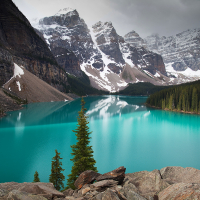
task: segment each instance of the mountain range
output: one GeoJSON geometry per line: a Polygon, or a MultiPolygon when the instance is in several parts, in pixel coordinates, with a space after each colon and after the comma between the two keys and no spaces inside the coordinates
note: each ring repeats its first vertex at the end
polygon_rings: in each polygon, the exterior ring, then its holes
{"type": "Polygon", "coordinates": [[[172,85],[200,79],[200,29],[188,30],[171,37],[161,37],[155,34],[146,38],[142,38],[134,31],[129,32],[123,37],[118,34],[111,22],[98,22],[89,28],[75,9],[67,8],[61,9],[59,12],[52,16],[34,20],[30,23],[11,0],[1,0],[0,13],[0,84],[6,91],[30,102],[44,101],[71,100],[70,94],[67,97],[65,93],[74,92],[80,95],[91,94],[102,94],[106,92],[116,92],[125,88],[130,83],[147,82],[157,85],[172,85]],[[16,69],[23,72],[16,75],[16,69]]]}
{"type": "Polygon", "coordinates": [[[67,71],[75,75],[80,75],[79,70],[83,71],[90,79],[91,85],[96,88],[113,92],[123,89],[130,83],[145,82],[149,82],[155,85],[167,85],[178,84],[190,81],[198,80],[200,77],[199,65],[200,61],[199,48],[200,29],[188,30],[175,36],[167,37],[160,37],[156,34],[143,39],[134,31],[129,32],[123,37],[119,36],[111,22],[98,22],[89,28],[76,10],[70,8],[66,8],[61,10],[53,16],[43,18],[32,23],[32,24],[42,35],[59,64],[67,71]],[[66,57],[66,50],[73,52],[77,58],[81,68],[71,66],[65,61],[66,57]]]}

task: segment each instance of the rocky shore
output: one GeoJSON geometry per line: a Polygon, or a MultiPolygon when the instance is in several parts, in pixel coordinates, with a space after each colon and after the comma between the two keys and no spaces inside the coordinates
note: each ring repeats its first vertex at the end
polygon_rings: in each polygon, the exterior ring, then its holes
{"type": "Polygon", "coordinates": [[[63,192],[56,191],[52,183],[18,183],[12,182],[0,184],[0,200],[8,199],[11,200],[48,200],[56,199],[63,200],[147,200],[173,200],[177,199],[181,200],[188,199],[186,200],[200,199],[200,170],[189,167],[185,168],[181,167],[165,167],[160,170],[146,171],[125,174],[126,168],[120,167],[105,174],[100,174],[90,170],[83,172],[75,182],[76,190],[68,189],[63,192]]]}

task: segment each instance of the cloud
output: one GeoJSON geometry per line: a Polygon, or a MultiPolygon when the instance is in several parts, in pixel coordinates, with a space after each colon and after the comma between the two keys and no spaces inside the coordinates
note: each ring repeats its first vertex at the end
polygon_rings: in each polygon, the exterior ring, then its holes
{"type": "Polygon", "coordinates": [[[54,15],[59,9],[67,7],[75,8],[79,13],[81,18],[83,18],[88,25],[91,26],[99,21],[111,21],[116,29],[118,34],[123,36],[130,31],[134,30],[143,37],[150,35],[153,33],[158,33],[161,35],[169,36],[191,28],[199,28],[200,11],[200,0],[130,0],[59,0],[13,0],[19,7],[19,8],[29,19],[38,16],[47,16],[54,15]]]}

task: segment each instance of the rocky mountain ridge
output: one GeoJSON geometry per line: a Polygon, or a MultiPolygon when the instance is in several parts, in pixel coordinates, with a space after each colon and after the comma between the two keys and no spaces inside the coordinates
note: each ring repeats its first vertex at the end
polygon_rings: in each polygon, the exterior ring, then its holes
{"type": "Polygon", "coordinates": [[[120,167],[112,171],[104,174],[100,174],[90,170],[83,172],[75,182],[76,190],[68,189],[63,192],[56,191],[52,183],[17,183],[13,182],[9,183],[0,183],[0,197],[2,200],[7,199],[16,199],[20,200],[24,199],[47,200],[57,199],[64,200],[110,200],[165,200],[172,199],[170,200],[181,199],[185,200],[200,199],[200,170],[189,167],[185,168],[181,167],[166,167],[159,170],[147,171],[143,171],[125,174],[126,168],[120,167]]]}
{"type": "Polygon", "coordinates": [[[134,30],[126,35],[130,36],[129,42],[136,47],[143,47],[149,50],[159,54],[163,57],[163,59],[168,76],[176,78],[178,83],[188,82],[200,79],[200,28],[191,30],[189,29],[173,36],[166,37],[164,36],[160,37],[157,33],[142,39],[134,30]]]}
{"type": "MultiPolygon", "coordinates": [[[[126,42],[123,37],[119,36],[116,31],[111,22],[98,22],[89,29],[76,10],[67,8],[59,11],[58,13],[53,16],[44,18],[39,20],[38,23],[32,23],[33,26],[41,32],[59,64],[63,66],[65,55],[54,51],[55,48],[60,49],[66,49],[75,54],[80,64],[80,69],[73,73],[76,77],[79,70],[80,74],[82,69],[89,77],[92,86],[97,88],[114,92],[127,86],[128,82],[136,82],[147,81],[159,85],[168,83],[170,80],[166,75],[165,67],[161,56],[145,49],[136,47],[126,42]],[[62,56],[62,62],[58,59],[62,56]]],[[[64,68],[67,72],[68,65],[64,68]]]]}

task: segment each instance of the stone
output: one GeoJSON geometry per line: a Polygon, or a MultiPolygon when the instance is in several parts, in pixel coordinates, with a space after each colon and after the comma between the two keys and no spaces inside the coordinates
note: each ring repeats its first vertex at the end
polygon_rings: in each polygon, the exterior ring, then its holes
{"type": "Polygon", "coordinates": [[[87,170],[87,171],[82,172],[77,179],[74,184],[76,188],[80,189],[81,188],[85,185],[94,182],[94,179],[95,181],[97,177],[101,175],[102,174],[100,174],[96,172],[91,170],[87,170]]]}
{"type": "Polygon", "coordinates": [[[82,190],[82,195],[83,195],[88,192],[90,191],[90,187],[87,187],[82,190]]]}
{"type": "Polygon", "coordinates": [[[102,198],[102,200],[120,200],[117,194],[110,189],[109,188],[103,193],[102,198]]]}
{"type": "Polygon", "coordinates": [[[96,178],[96,181],[107,180],[113,180],[118,181],[118,184],[122,184],[125,177],[125,175],[126,167],[125,169],[122,165],[122,167],[120,167],[112,171],[99,176],[96,178]]]}
{"type": "Polygon", "coordinates": [[[104,191],[106,188],[115,186],[119,183],[117,181],[111,180],[103,180],[98,182],[97,182],[91,185],[90,186],[91,189],[93,190],[100,191],[104,191]]]}
{"type": "Polygon", "coordinates": [[[56,197],[59,198],[65,197],[66,196],[62,193],[58,191],[53,187],[48,187],[47,185],[43,184],[42,184],[39,182],[35,183],[27,183],[24,187],[23,185],[20,189],[19,187],[19,191],[22,191],[33,194],[38,194],[42,196],[44,196],[49,199],[56,197]]]}
{"type": "Polygon", "coordinates": [[[63,192],[64,195],[67,196],[73,196],[74,190],[70,188],[64,191],[63,192]]]}
{"type": "Polygon", "coordinates": [[[146,198],[152,197],[152,199],[154,195],[169,186],[169,184],[163,180],[161,178],[159,170],[154,170],[150,172],[146,171],[144,171],[128,174],[126,174],[126,178],[128,178],[128,181],[124,183],[126,184],[124,185],[132,183],[136,188],[133,188],[132,186],[132,190],[137,193],[146,198]]]}
{"type": "Polygon", "coordinates": [[[158,194],[158,199],[161,200],[180,200],[186,199],[189,200],[200,199],[200,184],[186,183],[178,183],[171,185],[162,191],[158,194]]]}
{"type": "Polygon", "coordinates": [[[47,200],[46,198],[38,195],[33,195],[26,192],[16,190],[12,190],[8,195],[7,199],[10,200],[16,199],[17,200],[47,200]]]}
{"type": "Polygon", "coordinates": [[[65,200],[75,200],[75,198],[71,196],[67,196],[66,195],[65,200]]]}
{"type": "Polygon", "coordinates": [[[170,184],[179,183],[181,182],[186,183],[200,183],[200,170],[190,167],[182,168],[184,167],[165,167],[160,170],[161,175],[163,179],[164,180],[170,184]]]}

